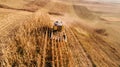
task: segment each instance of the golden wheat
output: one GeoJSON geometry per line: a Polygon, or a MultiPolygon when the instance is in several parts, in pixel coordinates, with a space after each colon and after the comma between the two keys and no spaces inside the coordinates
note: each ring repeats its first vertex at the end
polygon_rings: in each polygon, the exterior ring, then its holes
{"type": "MultiPolygon", "coordinates": [[[[4,53],[3,58],[0,65],[2,66],[13,67],[17,66],[18,67],[44,67],[48,66],[57,67],[63,67],[67,66],[68,67],[68,64],[64,64],[65,61],[67,63],[69,61],[66,50],[65,51],[63,47],[59,46],[64,44],[55,40],[51,40],[49,37],[51,29],[52,23],[51,25],[51,21],[49,17],[49,16],[43,13],[40,13],[39,11],[35,13],[28,17],[26,17],[26,21],[22,22],[19,27],[17,27],[11,31],[10,36],[8,36],[7,45],[6,49],[3,49],[4,53]]],[[[64,42],[63,40],[62,42],[64,42]]]]}

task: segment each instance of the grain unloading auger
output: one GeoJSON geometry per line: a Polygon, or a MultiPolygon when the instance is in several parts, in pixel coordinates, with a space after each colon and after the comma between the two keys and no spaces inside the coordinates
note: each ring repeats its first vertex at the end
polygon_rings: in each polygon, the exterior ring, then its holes
{"type": "Polygon", "coordinates": [[[67,37],[65,32],[64,27],[62,22],[56,21],[56,23],[55,21],[53,26],[51,36],[50,34],[51,39],[54,39],[58,41],[63,41],[67,42],[67,37]]]}

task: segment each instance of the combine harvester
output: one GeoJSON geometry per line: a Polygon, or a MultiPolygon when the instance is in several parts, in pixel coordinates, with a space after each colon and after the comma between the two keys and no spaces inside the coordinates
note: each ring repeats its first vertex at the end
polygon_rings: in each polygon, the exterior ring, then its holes
{"type": "Polygon", "coordinates": [[[62,41],[63,41],[67,42],[67,38],[64,28],[63,23],[59,21],[58,21],[54,22],[54,24],[52,30],[51,37],[50,35],[51,39],[61,42],[62,41]]]}

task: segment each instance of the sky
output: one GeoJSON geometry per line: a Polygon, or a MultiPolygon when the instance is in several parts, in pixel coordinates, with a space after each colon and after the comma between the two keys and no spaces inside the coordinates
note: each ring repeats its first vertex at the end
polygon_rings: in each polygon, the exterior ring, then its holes
{"type": "Polygon", "coordinates": [[[103,2],[107,2],[116,3],[120,3],[120,0],[86,0],[88,1],[92,1],[103,2]]]}

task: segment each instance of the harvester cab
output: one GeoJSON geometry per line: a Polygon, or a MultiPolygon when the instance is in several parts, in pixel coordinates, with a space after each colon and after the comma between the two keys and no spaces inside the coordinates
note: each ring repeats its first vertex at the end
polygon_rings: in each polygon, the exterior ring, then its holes
{"type": "Polygon", "coordinates": [[[56,21],[54,24],[53,29],[54,33],[56,31],[60,32],[59,31],[61,32],[63,30],[63,26],[62,22],[56,21]]]}

